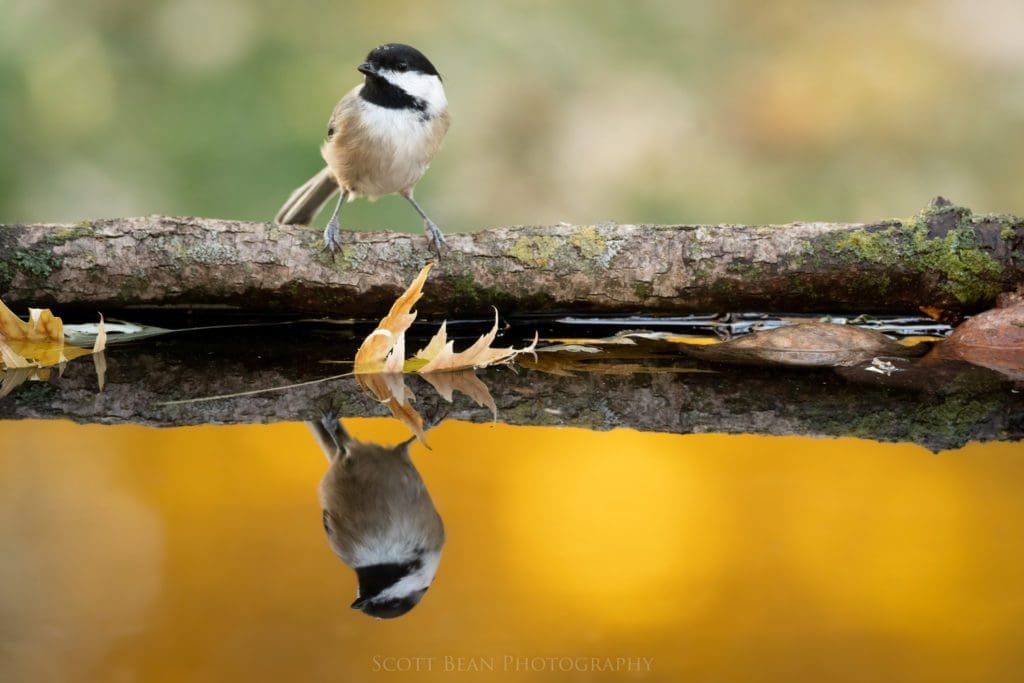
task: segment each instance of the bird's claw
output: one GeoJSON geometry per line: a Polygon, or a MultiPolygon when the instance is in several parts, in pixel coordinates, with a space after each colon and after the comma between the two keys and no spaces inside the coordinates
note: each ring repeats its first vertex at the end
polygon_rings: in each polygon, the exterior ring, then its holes
{"type": "Polygon", "coordinates": [[[323,235],[325,248],[333,254],[341,247],[340,236],[340,226],[336,215],[330,221],[326,227],[323,235]]]}
{"type": "Polygon", "coordinates": [[[442,255],[442,247],[450,249],[443,234],[436,224],[427,218],[424,222],[425,232],[429,242],[436,252],[440,259],[442,255]]]}

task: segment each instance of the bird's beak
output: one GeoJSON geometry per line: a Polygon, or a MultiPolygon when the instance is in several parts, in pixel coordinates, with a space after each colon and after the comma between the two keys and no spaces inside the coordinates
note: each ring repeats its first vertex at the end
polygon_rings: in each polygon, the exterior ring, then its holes
{"type": "Polygon", "coordinates": [[[375,66],[368,62],[364,62],[357,67],[358,71],[366,75],[376,75],[378,70],[375,66]]]}

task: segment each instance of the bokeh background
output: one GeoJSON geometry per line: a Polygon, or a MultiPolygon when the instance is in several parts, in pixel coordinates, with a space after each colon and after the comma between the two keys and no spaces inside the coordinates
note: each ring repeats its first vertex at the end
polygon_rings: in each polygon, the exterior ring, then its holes
{"type": "MultiPolygon", "coordinates": [[[[433,60],[445,77],[454,120],[445,146],[417,194],[448,232],[509,224],[564,221],[779,222],[802,219],[867,220],[911,214],[939,193],[981,211],[1024,211],[1024,4],[1017,0],[788,0],[784,2],[667,0],[480,3],[468,0],[375,2],[235,0],[0,0],[0,221],[50,221],[157,213],[269,220],[292,188],[319,168],[319,143],[333,102],[361,78],[354,68],[371,47],[390,40],[416,44],[433,60]]],[[[348,206],[344,223],[350,227],[421,231],[420,223],[401,199],[348,206]]]]}

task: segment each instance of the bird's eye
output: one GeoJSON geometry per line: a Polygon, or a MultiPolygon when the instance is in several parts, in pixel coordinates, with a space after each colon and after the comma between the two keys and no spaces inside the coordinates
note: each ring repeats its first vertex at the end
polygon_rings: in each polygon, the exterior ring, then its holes
{"type": "Polygon", "coordinates": [[[333,126],[329,126],[327,130],[327,136],[328,138],[332,137],[335,131],[335,129],[333,126]]]}
{"type": "Polygon", "coordinates": [[[328,514],[325,509],[322,514],[322,520],[324,531],[329,535],[333,534],[329,523],[329,518],[328,514]]]}
{"type": "Polygon", "coordinates": [[[396,66],[397,70],[402,71],[406,71],[408,68],[408,64],[405,62],[399,62],[396,66]]]}

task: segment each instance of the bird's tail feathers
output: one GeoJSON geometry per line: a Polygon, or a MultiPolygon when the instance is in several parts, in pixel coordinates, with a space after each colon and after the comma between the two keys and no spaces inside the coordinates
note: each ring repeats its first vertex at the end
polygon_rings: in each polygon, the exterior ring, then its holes
{"type": "Polygon", "coordinates": [[[311,223],[322,206],[338,189],[337,182],[334,175],[326,165],[322,170],[307,181],[293,192],[278,212],[274,220],[280,224],[307,225],[311,223]]]}

